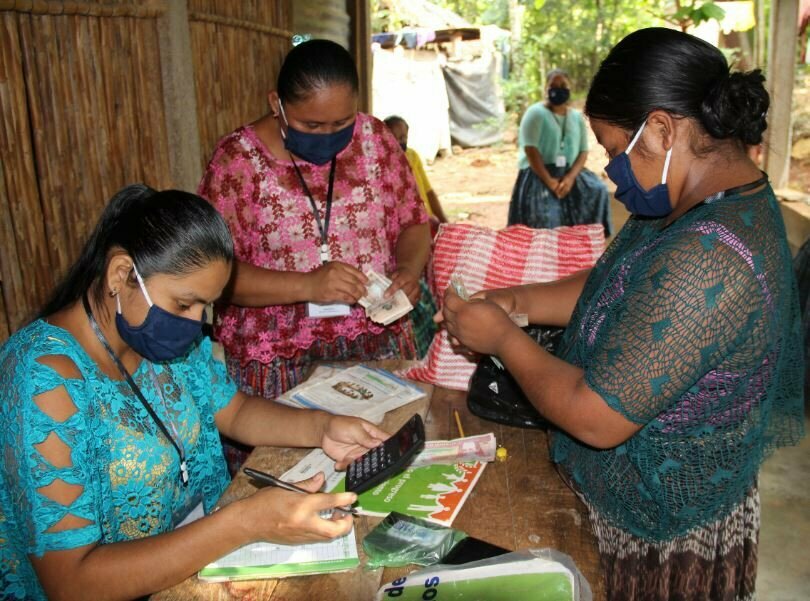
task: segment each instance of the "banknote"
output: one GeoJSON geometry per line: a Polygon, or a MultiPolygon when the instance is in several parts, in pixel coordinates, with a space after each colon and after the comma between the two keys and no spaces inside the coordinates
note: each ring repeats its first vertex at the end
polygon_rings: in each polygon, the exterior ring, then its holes
{"type": "Polygon", "coordinates": [[[493,433],[448,440],[439,440],[427,441],[424,448],[413,460],[410,467],[434,464],[449,464],[464,463],[476,461],[487,462],[494,461],[497,446],[495,437],[493,433]]]}
{"type": "Polygon", "coordinates": [[[366,287],[367,291],[365,296],[359,299],[358,303],[365,308],[366,315],[374,322],[387,325],[400,318],[412,310],[413,306],[403,291],[399,290],[389,298],[385,298],[385,292],[392,283],[390,279],[372,270],[365,273],[368,280],[366,287]]]}
{"type": "MultiPolygon", "coordinates": [[[[470,296],[460,275],[456,274],[452,274],[450,279],[450,283],[453,287],[457,295],[463,300],[468,301],[470,296]]],[[[528,315],[524,313],[510,313],[509,316],[512,321],[520,327],[527,327],[529,324],[528,319],[528,315]]]]}
{"type": "Polygon", "coordinates": [[[460,275],[456,274],[452,274],[450,279],[450,283],[453,287],[456,293],[462,300],[467,301],[469,300],[469,294],[460,275]]]}

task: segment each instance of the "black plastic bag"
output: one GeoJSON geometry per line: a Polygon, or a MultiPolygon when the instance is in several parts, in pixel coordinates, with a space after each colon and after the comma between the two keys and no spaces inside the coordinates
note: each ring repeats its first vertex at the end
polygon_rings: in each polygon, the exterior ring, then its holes
{"type": "MultiPolygon", "coordinates": [[[[475,415],[484,419],[506,425],[527,428],[545,428],[549,423],[541,416],[527,398],[511,374],[506,369],[502,369],[490,356],[485,356],[480,359],[471,379],[467,402],[469,410],[475,415]]],[[[564,331],[564,327],[530,326],[524,329],[537,343],[550,353],[554,354],[564,331]]]]}

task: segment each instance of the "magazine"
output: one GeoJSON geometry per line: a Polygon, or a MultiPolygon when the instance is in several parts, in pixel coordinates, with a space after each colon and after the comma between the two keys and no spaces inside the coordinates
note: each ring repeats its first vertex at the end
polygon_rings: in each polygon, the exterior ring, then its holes
{"type": "Polygon", "coordinates": [[[291,406],[312,409],[319,409],[334,414],[358,416],[377,424],[382,422],[384,416],[387,412],[426,396],[425,392],[417,386],[404,380],[385,370],[358,365],[349,368],[330,372],[328,376],[315,376],[281,396],[277,401],[291,406]]]}

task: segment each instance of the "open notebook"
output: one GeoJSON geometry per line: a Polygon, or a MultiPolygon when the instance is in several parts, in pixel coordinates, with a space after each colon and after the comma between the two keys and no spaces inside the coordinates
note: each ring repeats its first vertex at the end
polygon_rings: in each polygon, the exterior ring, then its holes
{"type": "Polygon", "coordinates": [[[346,535],[330,542],[295,545],[283,545],[264,542],[251,544],[240,548],[203,568],[199,573],[200,580],[207,582],[216,582],[240,580],[252,580],[344,571],[352,569],[359,565],[355,534],[353,530],[346,535]]]}

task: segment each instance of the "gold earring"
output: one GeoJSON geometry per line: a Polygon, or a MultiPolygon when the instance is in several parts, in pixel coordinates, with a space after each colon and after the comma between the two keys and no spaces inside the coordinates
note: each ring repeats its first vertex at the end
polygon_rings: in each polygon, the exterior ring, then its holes
{"type": "Polygon", "coordinates": [[[109,293],[110,298],[111,297],[115,297],[118,293],[118,290],[116,289],[111,289],[109,293]]]}

